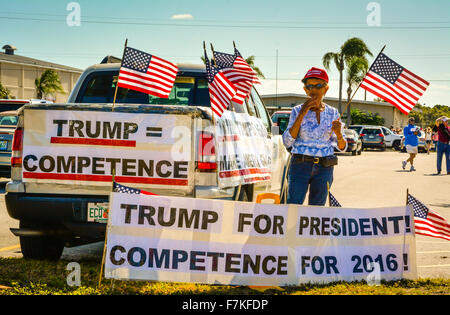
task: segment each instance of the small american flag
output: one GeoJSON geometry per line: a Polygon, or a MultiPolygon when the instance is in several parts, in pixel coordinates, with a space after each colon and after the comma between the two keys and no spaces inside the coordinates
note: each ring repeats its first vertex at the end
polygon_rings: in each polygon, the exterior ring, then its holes
{"type": "Polygon", "coordinates": [[[414,213],[415,233],[422,235],[450,240],[450,224],[442,217],[436,213],[431,210],[421,202],[414,197],[408,193],[408,204],[412,206],[414,213]]]}
{"type": "Polygon", "coordinates": [[[206,74],[207,76],[209,91],[210,96],[211,108],[215,115],[221,117],[224,111],[227,110],[232,98],[236,95],[236,88],[223,73],[218,70],[210,61],[205,53],[206,74]]]}
{"type": "Polygon", "coordinates": [[[361,84],[360,87],[366,90],[398,108],[403,113],[407,115],[416,104],[419,99],[424,93],[429,85],[427,81],[406,69],[382,53],[381,52],[369,70],[361,84]]]}
{"type": "Polygon", "coordinates": [[[259,84],[261,83],[258,78],[256,73],[248,64],[244,59],[235,47],[235,55],[219,52],[214,51],[214,56],[217,66],[224,74],[235,86],[237,90],[236,95],[231,100],[239,104],[243,104],[246,97],[251,93],[251,89],[254,84],[259,84]]]}
{"type": "Polygon", "coordinates": [[[178,70],[178,67],[174,64],[158,57],[126,46],[124,56],[119,74],[118,83],[119,87],[131,89],[162,98],[168,98],[174,84],[178,70]]]}
{"type": "Polygon", "coordinates": [[[156,197],[156,194],[150,193],[150,192],[139,189],[134,188],[122,185],[115,182],[113,184],[113,191],[115,192],[132,194],[136,194],[151,195],[155,195],[156,197]]]}
{"type": "Polygon", "coordinates": [[[330,207],[342,207],[340,203],[337,200],[331,193],[330,191],[329,193],[329,203],[330,207]]]}

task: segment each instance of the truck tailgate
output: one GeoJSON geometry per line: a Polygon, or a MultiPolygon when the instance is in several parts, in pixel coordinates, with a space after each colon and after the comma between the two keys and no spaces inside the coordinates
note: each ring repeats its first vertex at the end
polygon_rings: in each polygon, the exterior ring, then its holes
{"type": "Polygon", "coordinates": [[[24,131],[22,161],[22,180],[28,193],[106,194],[111,190],[113,179],[121,184],[147,190],[152,192],[179,195],[187,195],[192,192],[194,185],[194,167],[193,132],[199,112],[192,109],[183,110],[178,107],[142,106],[122,105],[112,111],[111,106],[79,105],[53,105],[44,107],[40,106],[27,106],[24,110],[24,131]]]}

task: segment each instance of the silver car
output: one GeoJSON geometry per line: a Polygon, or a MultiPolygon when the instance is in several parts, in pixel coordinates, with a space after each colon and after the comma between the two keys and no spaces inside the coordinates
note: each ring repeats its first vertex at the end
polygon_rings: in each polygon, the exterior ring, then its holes
{"type": "Polygon", "coordinates": [[[0,176],[5,177],[10,177],[11,169],[11,154],[13,138],[14,133],[18,120],[17,111],[7,111],[5,112],[0,112],[0,176]]]}

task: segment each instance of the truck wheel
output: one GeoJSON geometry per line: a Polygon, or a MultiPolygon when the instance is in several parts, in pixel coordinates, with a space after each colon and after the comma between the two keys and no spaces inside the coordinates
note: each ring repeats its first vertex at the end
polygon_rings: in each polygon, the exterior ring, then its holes
{"type": "MultiPolygon", "coordinates": [[[[62,252],[64,248],[64,241],[56,236],[19,236],[22,254],[25,259],[52,260],[58,260],[61,256],[62,252]]],[[[28,222],[20,221],[20,228],[42,228],[42,225],[32,224],[28,222]]]]}
{"type": "Polygon", "coordinates": [[[394,141],[393,146],[393,147],[395,150],[396,151],[400,151],[401,149],[401,145],[400,141],[396,140],[398,141],[394,141]]]}

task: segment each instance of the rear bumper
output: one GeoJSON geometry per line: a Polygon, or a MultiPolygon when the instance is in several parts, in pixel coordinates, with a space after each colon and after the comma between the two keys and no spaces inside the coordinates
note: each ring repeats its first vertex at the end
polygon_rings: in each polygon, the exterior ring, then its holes
{"type": "Polygon", "coordinates": [[[87,222],[87,207],[89,202],[108,202],[108,196],[91,196],[85,195],[81,196],[36,194],[14,193],[8,192],[5,196],[5,201],[8,213],[14,219],[29,221],[56,222],[61,222],[65,221],[74,222],[87,222]]]}
{"type": "Polygon", "coordinates": [[[10,217],[16,219],[35,223],[38,227],[42,223],[43,229],[16,229],[12,230],[13,234],[20,236],[58,235],[64,238],[70,239],[75,237],[88,240],[100,240],[104,238],[106,228],[106,224],[90,222],[87,222],[87,207],[89,202],[108,202],[108,196],[75,196],[35,194],[15,193],[8,192],[5,196],[5,201],[7,210],[10,217]]]}
{"type": "Polygon", "coordinates": [[[383,142],[384,143],[364,143],[361,145],[365,148],[382,148],[386,146],[387,145],[383,142]]]}

